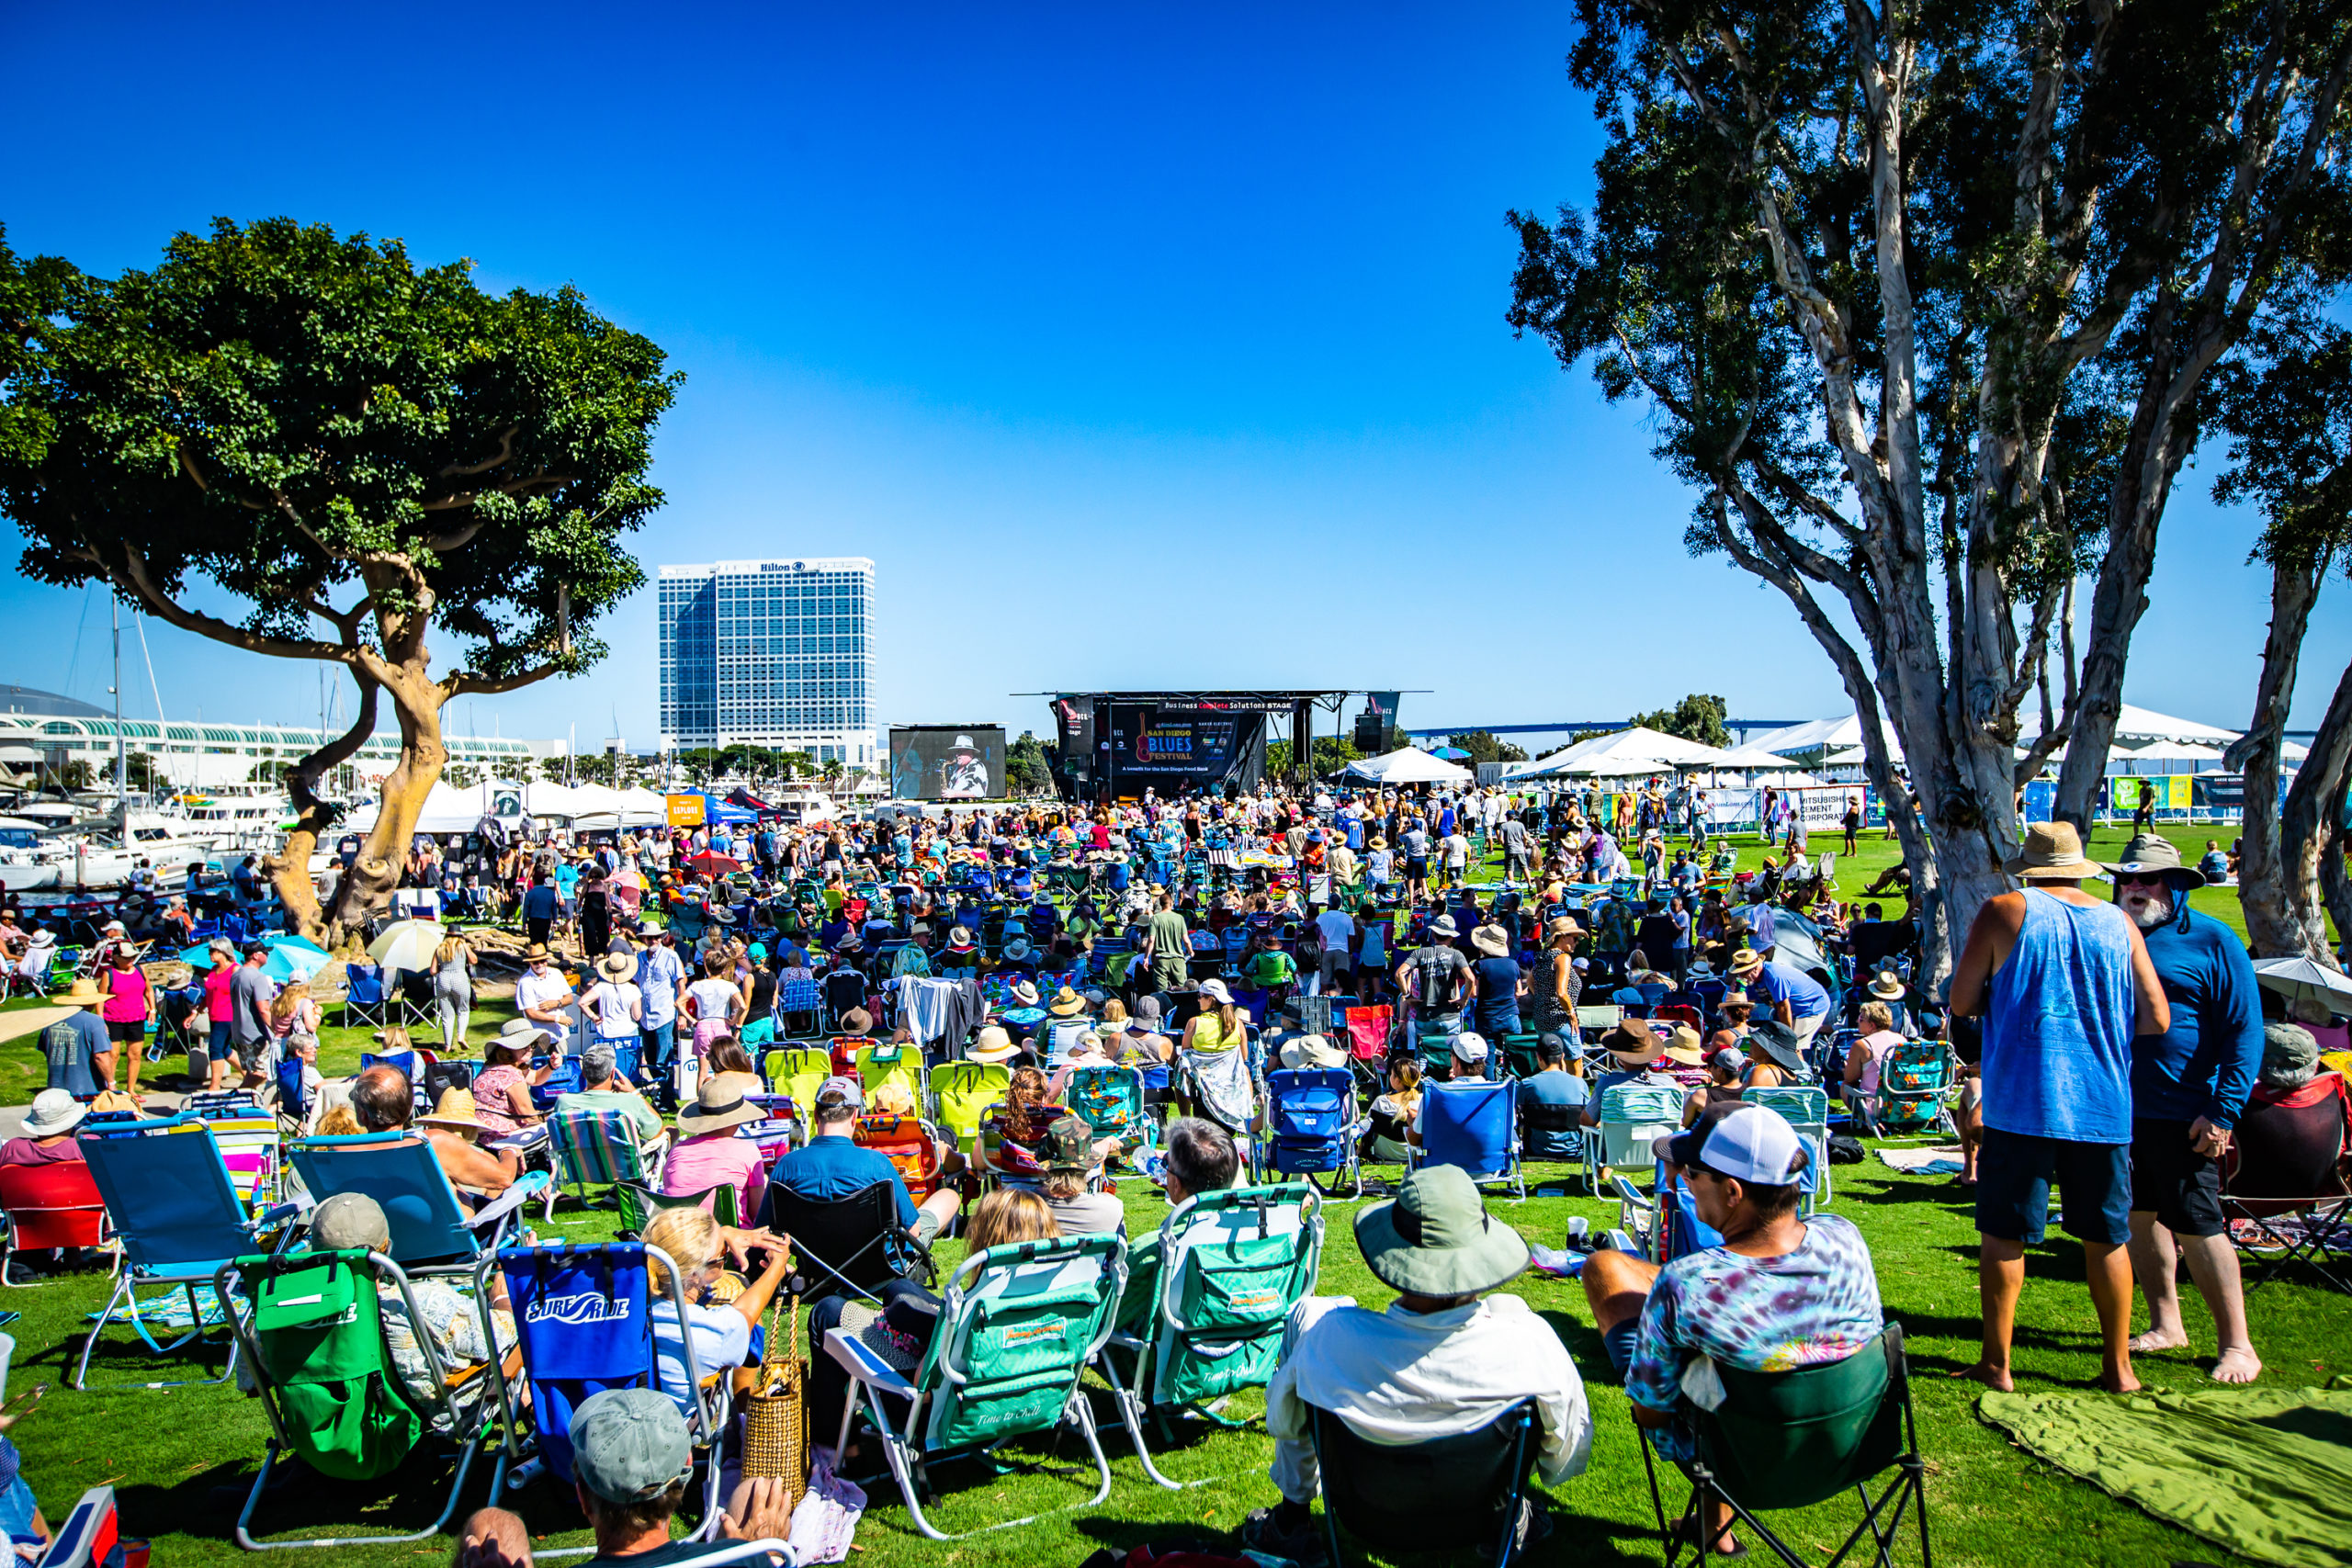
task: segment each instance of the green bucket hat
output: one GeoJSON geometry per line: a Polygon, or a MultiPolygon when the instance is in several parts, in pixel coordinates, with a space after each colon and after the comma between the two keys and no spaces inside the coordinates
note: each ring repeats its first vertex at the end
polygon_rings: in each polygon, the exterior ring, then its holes
{"type": "Polygon", "coordinates": [[[1363,1208],[1354,1220],[1355,1237],[1370,1269],[1380,1280],[1399,1291],[1419,1295],[1445,1297],[1475,1295],[1500,1287],[1529,1267],[1530,1248],[1517,1232],[1489,1216],[1469,1175],[1457,1166],[1434,1166],[1417,1170],[1404,1179],[1395,1200],[1363,1208]]]}

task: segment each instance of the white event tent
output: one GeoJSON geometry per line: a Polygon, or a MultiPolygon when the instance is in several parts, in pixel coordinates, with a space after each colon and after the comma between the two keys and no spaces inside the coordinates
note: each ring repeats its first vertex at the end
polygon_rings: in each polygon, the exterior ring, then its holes
{"type": "Polygon", "coordinates": [[[1474,781],[1474,772],[1415,748],[1408,747],[1395,752],[1351,762],[1343,771],[1347,778],[1394,784],[1405,784],[1428,783],[1464,784],[1474,781]]]}

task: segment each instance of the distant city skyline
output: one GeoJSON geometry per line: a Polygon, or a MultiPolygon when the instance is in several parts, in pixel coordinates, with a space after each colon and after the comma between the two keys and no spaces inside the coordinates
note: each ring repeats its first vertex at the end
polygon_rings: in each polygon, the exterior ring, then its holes
{"type": "MultiPolygon", "coordinates": [[[[1655,433],[1503,323],[1517,245],[1503,212],[1589,200],[1598,131],[1565,70],[1574,8],[1519,3],[1444,13],[1345,6],[892,11],[413,6],[305,13],[299,27],[235,7],[197,28],[180,9],[129,1],[103,10],[17,6],[0,13],[0,51],[39,62],[0,103],[0,125],[41,152],[0,175],[7,243],[107,274],[153,265],[174,231],[280,213],[407,242],[420,265],[470,257],[485,288],[579,287],[594,309],[660,343],[688,378],[657,435],[652,478],[668,500],[632,543],[649,582],[592,629],[612,652],[588,673],[447,708],[452,734],[627,739],[649,751],[661,730],[659,564],[743,558],[786,535],[876,563],[870,723],[967,719],[1049,734],[1046,690],[1405,686],[1408,728],[1645,712],[1707,691],[1748,715],[1832,716],[1850,708],[1827,661],[1778,595],[1681,543],[1695,497],[1649,455],[1655,433]],[[486,92],[413,67],[459,28],[492,58],[564,37],[571,69],[486,92]],[[628,83],[628,121],[582,115],[569,81],[628,83]],[[512,179],[454,179],[492,151],[512,179]],[[353,103],[401,103],[397,133],[353,103]],[[269,81],[269,93],[221,93],[221,81],[269,81]]],[[[2259,518],[2211,502],[2212,451],[2177,485],[2126,687],[2132,703],[2234,729],[2247,723],[2268,611],[2268,572],[2246,562],[2259,518]]],[[[310,726],[353,706],[347,675],[251,656],[149,623],[152,683],[125,616],[126,715],[310,726]]],[[[109,705],[105,597],[39,584],[0,577],[1,677],[109,705]]],[[[2326,586],[2306,642],[2293,726],[2313,726],[2352,652],[2351,584],[2326,586]]]]}

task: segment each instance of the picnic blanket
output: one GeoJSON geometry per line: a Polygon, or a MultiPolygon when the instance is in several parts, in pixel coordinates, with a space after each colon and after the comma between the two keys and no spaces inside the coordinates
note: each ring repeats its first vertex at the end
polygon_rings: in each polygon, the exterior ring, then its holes
{"type": "Polygon", "coordinates": [[[1876,1151],[1879,1158],[1890,1168],[1910,1174],[1957,1174],[1963,1169],[1962,1152],[1958,1145],[1923,1147],[1881,1147],[1876,1151]]]}
{"type": "Polygon", "coordinates": [[[2029,1451],[2158,1517],[2253,1560],[2298,1567],[2352,1563],[2352,1376],[2338,1376],[2323,1389],[2213,1388],[2185,1393],[2148,1393],[2120,1399],[2104,1394],[1986,1393],[1980,1412],[2029,1451]]]}

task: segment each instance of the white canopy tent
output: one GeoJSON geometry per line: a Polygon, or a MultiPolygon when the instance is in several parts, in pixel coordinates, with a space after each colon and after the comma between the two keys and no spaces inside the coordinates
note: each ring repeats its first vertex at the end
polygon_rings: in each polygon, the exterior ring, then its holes
{"type": "Polygon", "coordinates": [[[2109,770],[2128,774],[2160,774],[2217,771],[2222,765],[2224,752],[2211,746],[2160,741],[2128,750],[2120,748],[2109,752],[2109,770]]]}
{"type": "Polygon", "coordinates": [[[1395,752],[1351,762],[1343,771],[1346,777],[1391,784],[1466,784],[1475,781],[1474,772],[1414,748],[1408,747],[1395,752]]]}
{"type": "Polygon", "coordinates": [[[1575,776],[1579,777],[1644,776],[1673,771],[1676,767],[1715,766],[1730,752],[1647,728],[1635,727],[1594,737],[1551,754],[1518,777],[1575,776]]]}

